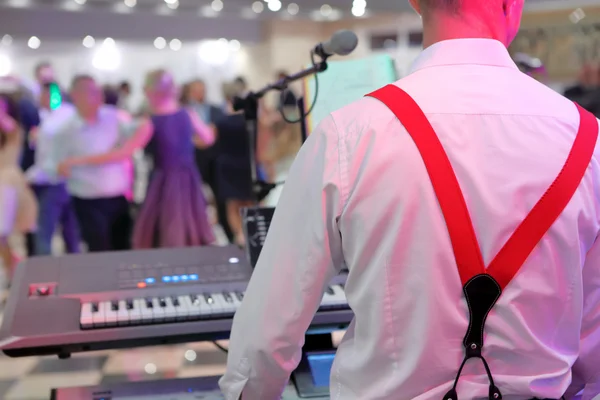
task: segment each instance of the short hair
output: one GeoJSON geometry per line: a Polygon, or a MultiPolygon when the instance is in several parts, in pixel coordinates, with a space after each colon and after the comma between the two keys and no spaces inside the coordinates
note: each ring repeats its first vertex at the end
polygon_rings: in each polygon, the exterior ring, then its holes
{"type": "Polygon", "coordinates": [[[37,76],[42,69],[51,67],[52,65],[47,61],[42,61],[35,66],[34,72],[36,76],[37,76]]]}
{"type": "Polygon", "coordinates": [[[122,81],[119,85],[119,89],[124,90],[130,90],[131,88],[131,86],[129,82],[127,81],[122,81]]]}
{"type": "Polygon", "coordinates": [[[91,75],[87,74],[77,74],[72,80],[71,85],[71,89],[72,89],[82,81],[88,80],[90,81],[94,81],[95,83],[95,80],[91,75]]]}
{"type": "Polygon", "coordinates": [[[244,77],[240,76],[236,78],[235,77],[234,83],[238,84],[245,88],[246,86],[247,88],[247,83],[244,77]]]}

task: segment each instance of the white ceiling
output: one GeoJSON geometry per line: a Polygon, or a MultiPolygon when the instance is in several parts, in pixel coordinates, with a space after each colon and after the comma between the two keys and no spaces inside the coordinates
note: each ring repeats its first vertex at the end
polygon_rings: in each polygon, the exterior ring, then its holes
{"type": "MultiPolygon", "coordinates": [[[[129,8],[124,5],[124,0],[0,0],[0,5],[29,9],[34,8],[47,8],[87,11],[146,12],[161,14],[176,14],[214,16],[224,15],[241,17],[246,19],[257,18],[289,18],[291,14],[287,12],[288,5],[293,2],[300,6],[298,17],[324,18],[319,11],[322,5],[327,4],[333,8],[333,12],[328,14],[328,18],[351,17],[352,0],[281,0],[282,6],[280,11],[276,12],[270,11],[266,6],[266,0],[221,0],[224,8],[219,12],[214,12],[211,7],[211,0],[178,0],[179,5],[176,10],[168,9],[164,0],[136,0],[137,4],[134,8],[129,8]],[[258,14],[252,11],[251,7],[255,1],[262,2],[265,6],[263,12],[258,14]],[[85,2],[85,5],[78,5],[77,1],[85,2]]],[[[526,0],[526,6],[533,9],[564,8],[574,8],[587,5],[600,5],[600,0],[526,0]]],[[[367,0],[367,11],[371,14],[408,11],[410,8],[408,0],[367,0]]]]}

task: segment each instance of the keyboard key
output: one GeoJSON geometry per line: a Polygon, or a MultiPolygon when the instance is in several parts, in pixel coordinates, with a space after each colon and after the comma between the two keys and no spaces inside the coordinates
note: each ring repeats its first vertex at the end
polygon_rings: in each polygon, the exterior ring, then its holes
{"type": "Polygon", "coordinates": [[[82,329],[88,329],[93,327],[93,321],[92,304],[90,303],[83,303],[82,306],[80,316],[80,325],[82,329]]]}
{"type": "Polygon", "coordinates": [[[122,300],[118,302],[117,321],[117,325],[120,326],[129,325],[130,321],[129,310],[130,310],[128,302],[122,300]]]}

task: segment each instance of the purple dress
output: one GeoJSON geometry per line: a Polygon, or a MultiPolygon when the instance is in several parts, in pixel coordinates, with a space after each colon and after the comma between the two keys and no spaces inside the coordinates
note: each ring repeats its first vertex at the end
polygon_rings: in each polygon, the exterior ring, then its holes
{"type": "Polygon", "coordinates": [[[151,174],[147,194],[136,220],[133,237],[133,247],[140,249],[162,247],[180,247],[205,245],[214,243],[215,239],[207,214],[207,205],[202,189],[202,179],[195,163],[192,137],[195,133],[190,117],[184,108],[172,114],[152,116],[154,132],[147,149],[154,158],[154,169],[151,174]]]}

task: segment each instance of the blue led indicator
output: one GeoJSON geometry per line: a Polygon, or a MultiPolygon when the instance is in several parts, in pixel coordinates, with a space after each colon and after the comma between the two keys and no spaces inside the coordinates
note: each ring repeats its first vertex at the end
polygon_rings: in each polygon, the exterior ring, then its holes
{"type": "Polygon", "coordinates": [[[173,282],[178,282],[180,279],[180,277],[178,276],[172,276],[171,278],[173,282]]]}
{"type": "Polygon", "coordinates": [[[163,276],[162,278],[163,282],[169,282],[171,281],[171,277],[169,276],[163,276]]]}
{"type": "Polygon", "coordinates": [[[199,279],[197,274],[191,274],[190,276],[189,274],[189,279],[191,280],[195,280],[194,281],[199,279]]]}
{"type": "Polygon", "coordinates": [[[146,278],[145,281],[147,284],[154,284],[155,282],[155,278],[150,277],[152,278],[146,278]]]}
{"type": "Polygon", "coordinates": [[[189,276],[187,275],[181,275],[180,278],[182,281],[186,281],[189,280],[189,276]]]}

